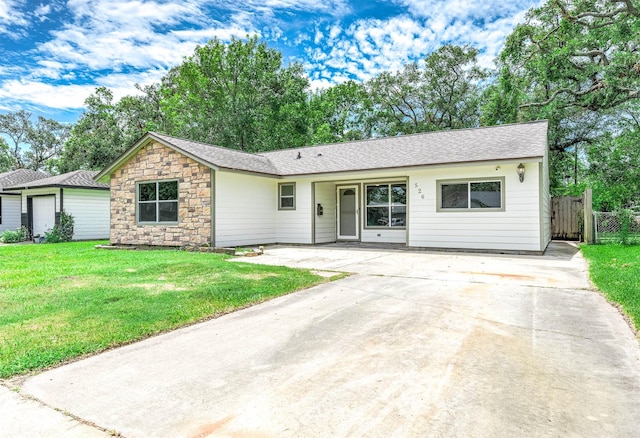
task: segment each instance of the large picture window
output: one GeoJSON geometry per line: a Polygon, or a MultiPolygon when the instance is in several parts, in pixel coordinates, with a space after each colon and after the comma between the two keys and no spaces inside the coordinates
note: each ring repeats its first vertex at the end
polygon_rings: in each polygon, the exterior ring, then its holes
{"type": "Polygon", "coordinates": [[[439,210],[466,210],[473,209],[496,210],[503,210],[503,180],[458,181],[444,181],[438,182],[438,196],[439,194],[438,207],[439,210]]]}
{"type": "Polygon", "coordinates": [[[139,223],[174,223],[178,222],[178,181],[159,181],[157,182],[150,182],[138,183],[138,198],[137,202],[139,223]]]}
{"type": "Polygon", "coordinates": [[[278,208],[281,210],[295,210],[295,183],[281,183],[278,185],[279,195],[279,203],[278,208]]]}
{"type": "Polygon", "coordinates": [[[370,184],[366,185],[366,227],[404,227],[406,220],[406,183],[390,183],[388,184],[370,184]]]}

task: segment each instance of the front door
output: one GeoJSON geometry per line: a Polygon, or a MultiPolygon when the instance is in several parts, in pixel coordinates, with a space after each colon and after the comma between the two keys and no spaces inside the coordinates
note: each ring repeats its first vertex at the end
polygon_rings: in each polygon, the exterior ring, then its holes
{"type": "Polygon", "coordinates": [[[358,197],[358,185],[351,186],[341,186],[337,188],[338,209],[337,220],[337,238],[341,240],[357,240],[360,238],[359,233],[359,220],[358,197]]]}

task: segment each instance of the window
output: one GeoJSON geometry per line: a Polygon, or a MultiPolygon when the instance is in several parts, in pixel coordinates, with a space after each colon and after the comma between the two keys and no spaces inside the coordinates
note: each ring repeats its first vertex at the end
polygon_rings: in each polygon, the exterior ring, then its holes
{"type": "Polygon", "coordinates": [[[438,182],[438,210],[460,210],[479,209],[496,211],[498,210],[503,211],[503,188],[504,179],[498,180],[456,181],[444,181],[438,182]]]}
{"type": "Polygon", "coordinates": [[[295,210],[295,183],[281,183],[278,185],[279,195],[279,210],[295,210]]]}
{"type": "Polygon", "coordinates": [[[157,182],[152,182],[138,183],[138,223],[174,223],[178,222],[178,181],[161,181],[157,182]]]}
{"type": "Polygon", "coordinates": [[[366,185],[366,227],[404,227],[406,219],[406,184],[402,183],[391,183],[389,184],[374,184],[366,185]]]}

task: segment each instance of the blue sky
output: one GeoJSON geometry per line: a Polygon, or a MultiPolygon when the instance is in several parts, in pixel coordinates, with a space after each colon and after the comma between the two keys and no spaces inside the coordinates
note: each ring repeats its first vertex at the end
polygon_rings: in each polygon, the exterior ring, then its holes
{"type": "Polygon", "coordinates": [[[192,53],[195,46],[216,37],[226,42],[233,37],[258,36],[283,53],[285,63],[296,61],[303,63],[313,88],[325,87],[350,79],[363,81],[385,70],[397,70],[409,61],[419,61],[445,43],[470,44],[481,50],[481,63],[489,68],[507,36],[529,8],[541,4],[540,0],[244,0],[51,0],[47,1],[15,0],[0,0],[0,113],[22,109],[61,121],[74,122],[80,115],[84,101],[99,85],[111,88],[117,98],[136,92],[134,85],[157,82],[170,68],[192,53]]]}

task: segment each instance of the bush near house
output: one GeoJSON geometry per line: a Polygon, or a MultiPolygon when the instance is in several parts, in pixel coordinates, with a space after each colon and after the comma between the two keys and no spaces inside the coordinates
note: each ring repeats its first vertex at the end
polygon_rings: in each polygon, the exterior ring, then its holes
{"type": "Polygon", "coordinates": [[[26,227],[22,226],[16,230],[6,230],[0,234],[0,242],[5,243],[17,243],[29,240],[29,235],[30,235],[29,231],[26,227]]]}
{"type": "Polygon", "coordinates": [[[61,210],[60,217],[60,223],[55,225],[51,230],[45,232],[45,243],[57,243],[68,242],[72,241],[73,236],[74,232],[74,219],[72,215],[65,212],[61,210]]]}
{"type": "Polygon", "coordinates": [[[44,368],[206,319],[325,281],[322,277],[305,270],[240,263],[228,263],[225,255],[174,250],[129,251],[100,250],[94,249],[95,242],[73,242],[54,245],[7,245],[0,248],[0,379],[44,368]]]}
{"type": "Polygon", "coordinates": [[[619,304],[635,325],[636,330],[640,330],[640,246],[616,245],[581,245],[581,251],[589,262],[589,269],[591,280],[606,297],[611,301],[619,304]]]}

